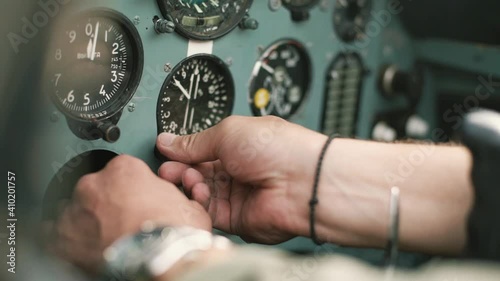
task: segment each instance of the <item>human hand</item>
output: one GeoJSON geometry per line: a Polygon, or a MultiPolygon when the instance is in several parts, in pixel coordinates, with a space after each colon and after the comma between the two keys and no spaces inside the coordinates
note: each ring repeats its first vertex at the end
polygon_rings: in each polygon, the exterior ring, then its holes
{"type": "Polygon", "coordinates": [[[114,159],[100,172],[88,175],[81,178],[76,187],[71,201],[66,207],[56,222],[47,222],[48,233],[51,237],[48,247],[50,251],[92,274],[97,274],[103,264],[103,251],[115,241],[122,236],[135,233],[139,231],[144,222],[148,221],[158,226],[166,225],[171,226],[189,226],[210,231],[212,226],[208,215],[201,205],[187,198],[172,184],[157,177],[144,162],[129,156],[119,156],[114,159]]]}
{"type": "Polygon", "coordinates": [[[226,232],[238,235],[247,241],[271,244],[282,242],[299,235],[307,235],[303,230],[304,221],[308,216],[308,203],[311,193],[317,161],[326,137],[320,134],[276,117],[239,117],[233,116],[224,120],[219,124],[198,134],[183,137],[166,134],[159,135],[157,146],[160,152],[172,161],[164,163],[159,170],[159,176],[175,184],[182,184],[187,195],[205,207],[212,219],[214,227],[226,232]]]}

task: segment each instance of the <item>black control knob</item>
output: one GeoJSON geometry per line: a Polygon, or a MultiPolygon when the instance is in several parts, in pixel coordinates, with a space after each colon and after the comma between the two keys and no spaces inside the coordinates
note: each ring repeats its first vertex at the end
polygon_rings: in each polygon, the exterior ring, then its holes
{"type": "Polygon", "coordinates": [[[102,139],[110,143],[114,143],[115,142],[120,138],[121,132],[118,126],[114,125],[115,124],[103,122],[98,124],[97,127],[100,131],[102,134],[102,139]]]}
{"type": "Polygon", "coordinates": [[[291,17],[292,21],[296,22],[300,22],[305,21],[309,19],[310,15],[308,11],[292,11],[291,13],[291,17]]]}
{"type": "Polygon", "coordinates": [[[256,19],[252,18],[248,15],[246,15],[239,24],[239,26],[241,29],[248,30],[254,30],[258,29],[259,25],[259,23],[256,19]]]}
{"type": "Polygon", "coordinates": [[[400,69],[397,65],[389,65],[383,67],[380,73],[379,84],[380,89],[383,95],[387,97],[404,96],[408,97],[412,101],[418,101],[422,95],[423,89],[423,79],[422,74],[420,70],[404,71],[400,69]]]}

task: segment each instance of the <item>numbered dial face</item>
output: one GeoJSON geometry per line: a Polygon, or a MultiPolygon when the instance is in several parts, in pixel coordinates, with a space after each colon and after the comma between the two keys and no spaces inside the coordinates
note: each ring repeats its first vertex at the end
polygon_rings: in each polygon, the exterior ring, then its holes
{"type": "Polygon", "coordinates": [[[182,35],[192,39],[205,40],[212,40],[220,37],[226,34],[234,28],[242,19],[246,15],[252,4],[253,0],[157,0],[162,13],[165,18],[173,21],[176,27],[176,31],[182,35]]]}
{"type": "Polygon", "coordinates": [[[300,43],[294,40],[282,40],[269,47],[255,65],[250,82],[249,97],[249,101],[253,114],[257,116],[274,115],[287,119],[293,115],[300,107],[307,96],[309,90],[311,77],[311,62],[308,54],[304,46],[300,43]]]}
{"type": "Polygon", "coordinates": [[[346,42],[350,42],[357,39],[361,39],[364,35],[367,23],[369,22],[372,4],[372,0],[336,0],[334,8],[333,22],[335,31],[342,40],[346,42]]]}
{"type": "Polygon", "coordinates": [[[197,133],[217,124],[223,119],[231,114],[234,101],[234,84],[232,76],[229,70],[223,61],[214,56],[208,55],[195,55],[186,59],[176,66],[166,80],[161,90],[158,102],[157,113],[158,133],[167,132],[182,135],[197,133]]]}
{"type": "Polygon", "coordinates": [[[132,96],[138,84],[142,72],[143,56],[139,35],[133,26],[124,16],[109,10],[99,10],[84,13],[75,18],[64,22],[56,34],[48,64],[50,75],[50,82],[49,91],[52,95],[54,103],[68,116],[81,120],[96,120],[108,118],[121,110],[132,96]]]}

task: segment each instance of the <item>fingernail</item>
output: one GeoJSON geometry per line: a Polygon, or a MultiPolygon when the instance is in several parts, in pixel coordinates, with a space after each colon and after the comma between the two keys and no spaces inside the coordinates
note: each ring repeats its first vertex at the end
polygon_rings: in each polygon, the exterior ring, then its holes
{"type": "Polygon", "coordinates": [[[176,137],[177,137],[176,135],[167,133],[163,133],[159,135],[159,140],[162,145],[167,147],[171,145],[176,137]]]}

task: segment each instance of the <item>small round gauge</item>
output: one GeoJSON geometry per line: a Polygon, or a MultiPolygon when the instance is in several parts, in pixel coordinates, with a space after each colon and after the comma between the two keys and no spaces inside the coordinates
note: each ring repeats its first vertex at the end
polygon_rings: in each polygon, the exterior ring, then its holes
{"type": "Polygon", "coordinates": [[[202,54],[198,54],[185,59],[177,65],[166,79],[162,87],[159,97],[157,108],[157,117],[158,133],[167,132],[179,135],[184,135],[197,133],[217,124],[231,114],[233,108],[235,87],[232,76],[227,66],[220,58],[210,55],[202,54]]]}
{"type": "Polygon", "coordinates": [[[350,42],[362,38],[365,32],[366,26],[370,18],[370,14],[372,6],[372,0],[336,0],[334,8],[333,20],[335,32],[336,32],[338,37],[345,42],[350,42]]]}
{"type": "Polygon", "coordinates": [[[248,12],[252,4],[253,0],[157,0],[163,16],[167,19],[173,21],[175,26],[175,30],[180,34],[190,39],[203,40],[212,40],[220,37],[226,34],[236,27],[248,12]]]}
{"type": "Polygon", "coordinates": [[[330,135],[335,134],[339,134],[346,137],[353,137],[356,132],[356,128],[359,109],[359,103],[361,96],[361,89],[365,70],[360,56],[356,53],[340,53],[331,63],[326,73],[326,84],[323,103],[323,115],[321,127],[321,131],[325,134],[330,135]]]}
{"type": "Polygon", "coordinates": [[[48,60],[49,85],[48,89],[56,106],[66,115],[78,121],[93,122],[109,118],[121,111],[133,95],[141,77],[143,66],[143,55],[142,44],[138,33],[131,22],[123,15],[111,10],[101,9],[86,12],[63,22],[54,35],[55,36],[48,60]]]}
{"type": "Polygon", "coordinates": [[[253,114],[257,116],[273,115],[288,119],[300,108],[308,94],[310,86],[312,71],[311,61],[306,49],[300,42],[292,39],[283,39],[273,44],[265,50],[260,58],[255,64],[250,82],[249,95],[249,101],[253,114]]]}

